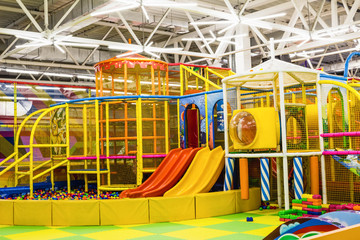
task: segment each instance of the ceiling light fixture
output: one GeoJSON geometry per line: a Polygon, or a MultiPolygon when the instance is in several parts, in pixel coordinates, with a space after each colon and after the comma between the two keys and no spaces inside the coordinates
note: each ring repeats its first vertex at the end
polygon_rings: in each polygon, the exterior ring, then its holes
{"type": "Polygon", "coordinates": [[[155,7],[172,8],[189,9],[192,7],[197,6],[197,3],[191,2],[177,2],[165,0],[136,0],[129,4],[129,0],[119,0],[115,1],[123,4],[127,4],[129,5],[118,7],[114,7],[114,5],[107,6],[91,13],[91,16],[97,16],[111,13],[115,12],[119,12],[127,10],[135,9],[140,7],[145,16],[147,20],[149,20],[149,16],[145,8],[146,7],[155,7]]]}
{"type": "Polygon", "coordinates": [[[11,69],[5,69],[6,72],[15,73],[31,74],[37,75],[40,73],[37,71],[27,70],[11,69]]]}
{"type": "Polygon", "coordinates": [[[63,77],[67,77],[71,78],[75,75],[66,74],[56,73],[45,72],[44,75],[48,76],[63,77]]]}

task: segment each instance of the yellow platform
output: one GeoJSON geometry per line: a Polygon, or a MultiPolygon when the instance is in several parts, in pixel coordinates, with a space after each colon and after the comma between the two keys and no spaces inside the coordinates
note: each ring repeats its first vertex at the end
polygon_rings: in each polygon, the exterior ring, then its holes
{"type": "Polygon", "coordinates": [[[240,190],[233,190],[225,192],[202,193],[193,195],[174,197],[165,197],[130,199],[104,200],[81,200],[77,201],[57,200],[46,200],[42,201],[34,200],[0,200],[0,212],[1,210],[0,224],[13,225],[74,226],[85,225],[83,226],[112,225],[139,224],[144,224],[156,222],[178,221],[211,217],[258,209],[260,205],[260,188],[251,188],[249,192],[249,200],[242,200],[240,197],[240,190]]]}

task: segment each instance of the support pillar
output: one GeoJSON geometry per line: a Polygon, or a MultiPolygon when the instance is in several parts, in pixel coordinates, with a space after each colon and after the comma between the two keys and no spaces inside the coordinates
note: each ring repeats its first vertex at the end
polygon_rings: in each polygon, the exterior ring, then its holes
{"type": "Polygon", "coordinates": [[[240,184],[241,192],[241,199],[249,199],[249,184],[248,163],[248,159],[244,158],[240,158],[239,161],[240,184]]]}
{"type": "Polygon", "coordinates": [[[269,164],[269,159],[267,158],[260,158],[261,179],[261,200],[264,201],[269,201],[270,199],[270,183],[269,164]]]}
{"type": "MultiPolygon", "coordinates": [[[[238,74],[247,70],[251,68],[251,54],[250,50],[246,50],[246,51],[239,52],[235,54],[235,65],[236,69],[235,70],[238,74]]],[[[250,39],[248,36],[244,37],[236,37],[235,40],[235,51],[237,50],[246,49],[250,47],[250,39]]],[[[239,24],[236,28],[236,35],[244,34],[248,35],[249,33],[249,29],[247,25],[245,25],[239,24]]]]}
{"type": "Polygon", "coordinates": [[[303,185],[303,167],[302,158],[300,157],[294,157],[293,161],[294,175],[294,184],[295,198],[297,199],[301,199],[304,192],[303,185]]]}

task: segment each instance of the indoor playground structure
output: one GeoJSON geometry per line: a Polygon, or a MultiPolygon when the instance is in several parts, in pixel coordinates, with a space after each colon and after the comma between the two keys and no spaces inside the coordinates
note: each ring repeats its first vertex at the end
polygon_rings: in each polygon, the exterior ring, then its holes
{"type": "MultiPolygon", "coordinates": [[[[14,212],[8,211],[10,222],[27,225],[27,220],[14,213],[23,207],[23,202],[34,207],[28,211],[40,211],[35,205],[44,202],[45,219],[40,217],[35,222],[40,225],[85,224],[93,225],[130,224],[199,218],[247,211],[259,208],[261,200],[265,204],[273,204],[286,210],[279,213],[286,226],[299,218],[303,219],[290,231],[290,227],[278,228],[269,239],[279,239],[283,233],[292,233],[310,226],[330,225],[325,229],[321,227],[312,229],[333,230],[344,227],[325,220],[329,216],[336,222],[329,209],[342,210],[346,209],[359,210],[360,138],[360,83],[356,80],[332,75],[278,60],[273,58],[245,72],[235,74],[230,69],[184,64],[170,64],[136,54],[123,58],[112,58],[95,65],[95,89],[85,89],[82,95],[22,114],[18,123],[16,108],[9,116],[16,120],[6,126],[14,135],[13,152],[8,154],[0,162],[0,177],[9,176],[8,188],[1,192],[8,200],[0,202],[0,209],[5,209],[5,204],[14,204],[14,212]],[[71,220],[66,219],[81,201],[48,201],[62,199],[91,199],[85,207],[91,216],[79,216],[71,220]],[[75,190],[79,182],[84,186],[85,197],[75,190]],[[42,199],[45,201],[15,201],[11,199],[42,199]],[[67,189],[65,193],[57,192],[60,183],[67,189]],[[353,203],[345,207],[332,207],[341,203],[353,203]],[[43,191],[44,181],[50,193],[43,191]]],[[[17,106],[18,96],[17,90],[22,84],[16,83],[13,87],[13,97],[6,100],[5,106],[17,106]]]]}

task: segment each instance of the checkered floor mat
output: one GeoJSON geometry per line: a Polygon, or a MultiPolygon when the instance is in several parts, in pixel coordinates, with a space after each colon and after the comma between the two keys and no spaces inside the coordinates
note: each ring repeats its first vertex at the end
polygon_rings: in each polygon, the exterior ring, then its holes
{"type": "Polygon", "coordinates": [[[278,210],[266,210],[262,211],[256,210],[256,211],[209,218],[166,223],[161,223],[138,225],[104,226],[80,227],[53,227],[31,226],[0,226],[0,240],[50,240],[55,239],[60,240],[109,240],[132,239],[156,240],[185,239],[233,239],[256,240],[262,239],[283,222],[279,222],[278,210]],[[253,222],[246,222],[246,217],[253,217],[253,222]]]}

